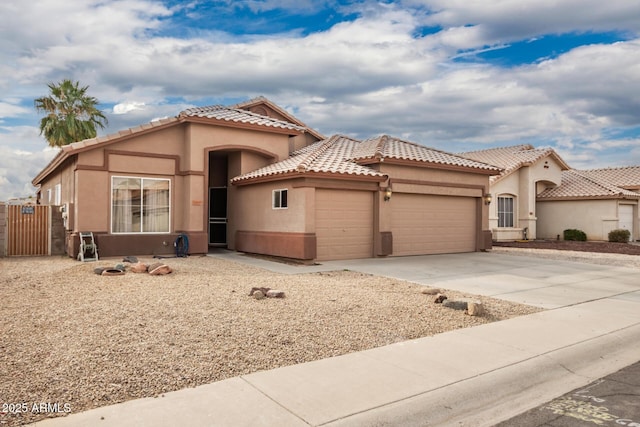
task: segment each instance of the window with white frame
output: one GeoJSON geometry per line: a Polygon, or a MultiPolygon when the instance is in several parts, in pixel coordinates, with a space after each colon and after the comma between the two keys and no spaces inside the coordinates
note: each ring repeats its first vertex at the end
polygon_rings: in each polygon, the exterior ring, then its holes
{"type": "Polygon", "coordinates": [[[112,180],[111,201],[111,227],[112,233],[170,233],[170,179],[128,177],[113,176],[112,180]]]}
{"type": "Polygon", "coordinates": [[[506,228],[509,227],[514,227],[514,197],[510,196],[498,196],[498,203],[497,207],[498,211],[498,227],[506,228]]]}
{"type": "Polygon", "coordinates": [[[286,209],[288,206],[288,189],[279,189],[273,191],[273,206],[272,204],[273,209],[286,209]]]}

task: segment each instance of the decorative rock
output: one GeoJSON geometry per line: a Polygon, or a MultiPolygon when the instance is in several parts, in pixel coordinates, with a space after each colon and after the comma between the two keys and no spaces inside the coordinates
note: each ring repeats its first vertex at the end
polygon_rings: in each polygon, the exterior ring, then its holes
{"type": "Polygon", "coordinates": [[[164,275],[169,274],[173,271],[172,270],[168,265],[162,264],[152,269],[149,266],[149,274],[152,275],[164,275]]]}
{"type": "Polygon", "coordinates": [[[133,256],[127,256],[123,258],[123,262],[131,263],[133,264],[138,263],[138,261],[137,257],[133,256]]]}
{"type": "Polygon", "coordinates": [[[156,262],[151,264],[148,267],[148,271],[151,271],[165,264],[161,263],[162,262],[156,262]]]}
{"type": "Polygon", "coordinates": [[[441,290],[436,288],[425,288],[421,290],[421,293],[427,295],[437,295],[441,293],[441,290]]]}
{"type": "Polygon", "coordinates": [[[137,262],[137,263],[131,265],[130,270],[135,273],[143,273],[147,272],[148,268],[147,265],[141,262],[137,262]]]}
{"type": "Polygon", "coordinates": [[[125,271],[126,267],[124,264],[120,263],[116,264],[114,268],[118,270],[125,271]]]}
{"type": "Polygon", "coordinates": [[[447,300],[442,302],[442,305],[448,308],[450,308],[456,310],[467,310],[468,304],[466,301],[457,301],[447,300]]]}
{"type": "Polygon", "coordinates": [[[434,301],[434,303],[438,304],[442,303],[447,299],[446,295],[442,294],[438,294],[434,301]]]}
{"type": "Polygon", "coordinates": [[[106,271],[106,267],[96,267],[98,268],[94,268],[94,273],[98,275],[100,275],[102,274],[105,269],[106,271]]]}
{"type": "Polygon", "coordinates": [[[250,296],[252,296],[256,293],[254,292],[261,291],[264,297],[266,295],[270,290],[270,288],[262,287],[254,287],[250,290],[249,295],[250,296]]]}
{"type": "Polygon", "coordinates": [[[484,312],[484,308],[483,304],[479,301],[469,301],[467,304],[467,314],[471,315],[472,316],[480,316],[485,313],[484,312]]]}
{"type": "Polygon", "coordinates": [[[266,292],[266,297],[273,298],[284,298],[285,296],[285,292],[280,290],[270,290],[266,292]]]}
{"type": "Polygon", "coordinates": [[[264,298],[265,296],[265,295],[261,290],[257,290],[252,294],[255,299],[260,300],[264,298]]]}
{"type": "Polygon", "coordinates": [[[103,276],[110,276],[123,275],[125,274],[123,270],[107,268],[103,270],[101,274],[103,276]]]}

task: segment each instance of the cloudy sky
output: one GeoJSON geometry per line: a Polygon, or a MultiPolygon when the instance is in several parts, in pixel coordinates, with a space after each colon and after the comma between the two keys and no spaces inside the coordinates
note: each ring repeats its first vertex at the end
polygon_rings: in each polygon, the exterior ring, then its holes
{"type": "Polygon", "coordinates": [[[98,98],[110,122],[105,134],[168,116],[192,106],[237,103],[263,94],[324,134],[343,133],[360,139],[385,133],[444,150],[456,152],[527,143],[556,149],[573,168],[640,165],[640,2],[625,0],[412,0],[383,1],[279,0],[162,1],[158,0],[3,0],[0,4],[0,200],[34,193],[30,181],[55,154],[38,131],[39,117],[33,107],[33,99],[48,94],[47,84],[69,78],[89,86],[89,94],[98,98]]]}

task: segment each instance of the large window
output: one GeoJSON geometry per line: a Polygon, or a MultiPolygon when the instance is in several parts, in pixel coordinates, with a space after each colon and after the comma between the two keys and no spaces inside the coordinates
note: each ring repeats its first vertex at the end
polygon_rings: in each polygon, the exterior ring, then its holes
{"type": "Polygon", "coordinates": [[[112,177],[112,233],[168,233],[170,229],[170,181],[166,179],[161,179],[126,177],[112,177]]]}
{"type": "Polygon", "coordinates": [[[498,199],[498,227],[514,227],[514,198],[511,196],[499,196],[498,199]]]}

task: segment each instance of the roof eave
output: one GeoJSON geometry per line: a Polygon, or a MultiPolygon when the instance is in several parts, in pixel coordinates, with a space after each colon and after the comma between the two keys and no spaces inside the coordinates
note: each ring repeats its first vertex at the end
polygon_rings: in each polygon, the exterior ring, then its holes
{"type": "Polygon", "coordinates": [[[179,118],[181,122],[198,123],[212,125],[218,124],[225,127],[230,127],[242,129],[259,130],[274,133],[289,135],[289,136],[296,135],[301,135],[305,133],[305,130],[290,129],[286,128],[249,123],[238,122],[230,120],[203,117],[193,116],[183,116],[179,118]]]}
{"type": "Polygon", "coordinates": [[[382,182],[388,179],[387,175],[380,176],[376,175],[351,174],[345,173],[307,171],[303,172],[295,171],[289,171],[287,172],[274,174],[237,180],[231,180],[231,184],[240,186],[268,182],[279,181],[294,178],[309,177],[327,179],[336,179],[354,181],[377,182],[382,182]]]}
{"type": "Polygon", "coordinates": [[[356,159],[354,161],[360,165],[381,164],[392,164],[409,166],[447,170],[477,173],[487,175],[498,175],[502,172],[501,170],[485,169],[476,168],[471,166],[452,165],[418,160],[403,159],[392,157],[371,157],[356,159]]]}

